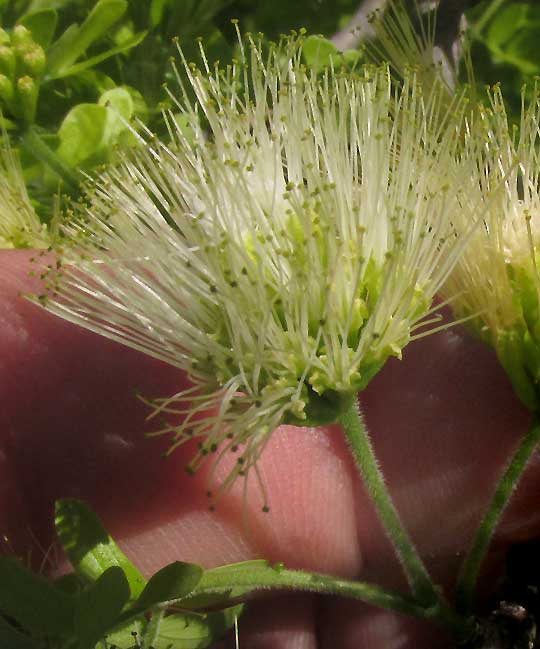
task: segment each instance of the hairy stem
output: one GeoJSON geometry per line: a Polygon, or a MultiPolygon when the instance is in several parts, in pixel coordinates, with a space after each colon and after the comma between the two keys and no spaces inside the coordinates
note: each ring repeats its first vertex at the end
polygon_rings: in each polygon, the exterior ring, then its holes
{"type": "Polygon", "coordinates": [[[487,553],[491,541],[507,505],[523,473],[532,454],[540,441],[540,425],[536,419],[530,429],[518,447],[499,481],[489,506],[475,535],[470,549],[462,564],[458,578],[456,593],[457,609],[466,614],[472,609],[478,577],[482,563],[487,553]]]}
{"type": "Polygon", "coordinates": [[[387,535],[391,541],[400,560],[414,595],[418,600],[426,605],[435,605],[441,598],[439,591],[433,582],[401,521],[387,488],[383,474],[380,469],[359,409],[358,403],[355,401],[347,413],[341,416],[340,423],[343,428],[352,453],[365,486],[387,535]]]}
{"type": "Polygon", "coordinates": [[[385,609],[400,612],[414,617],[438,622],[461,635],[467,624],[465,620],[447,611],[441,613],[439,606],[424,607],[412,598],[398,593],[386,590],[376,585],[364,582],[348,580],[321,574],[287,569],[280,566],[273,566],[264,562],[255,562],[259,565],[248,563],[227,566],[226,571],[219,569],[206,571],[190,598],[202,596],[228,594],[238,589],[242,592],[255,590],[278,589],[291,589],[308,592],[343,596],[385,609]]]}

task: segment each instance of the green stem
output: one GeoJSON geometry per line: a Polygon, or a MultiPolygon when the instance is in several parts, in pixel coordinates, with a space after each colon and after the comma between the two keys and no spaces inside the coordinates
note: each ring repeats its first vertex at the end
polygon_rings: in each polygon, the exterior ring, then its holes
{"type": "Polygon", "coordinates": [[[357,401],[340,417],[339,422],[342,426],[361,476],[382,524],[398,555],[414,595],[418,600],[428,606],[433,606],[441,600],[440,592],[433,582],[402,523],[389,493],[361,415],[357,401]]]}
{"type": "Polygon", "coordinates": [[[503,5],[506,0],[493,0],[477,22],[474,29],[478,34],[482,31],[491,18],[495,15],[499,8],[503,5]]]}
{"type": "Polygon", "coordinates": [[[531,456],[540,441],[540,426],[536,420],[516,450],[514,455],[499,481],[487,511],[476,533],[469,551],[462,564],[458,577],[456,592],[457,609],[466,614],[472,609],[477,581],[481,565],[485,557],[492,538],[515,488],[524,471],[531,456]]]}
{"type": "Polygon", "coordinates": [[[34,157],[42,162],[62,178],[71,191],[77,191],[81,179],[65,161],[61,159],[53,149],[52,150],[32,126],[26,130],[23,139],[23,143],[26,148],[34,157]]]}
{"type": "Polygon", "coordinates": [[[243,594],[252,590],[275,589],[291,589],[316,593],[342,596],[355,599],[374,606],[403,613],[418,618],[435,621],[460,634],[467,628],[467,621],[449,611],[442,612],[438,605],[431,607],[424,607],[409,596],[386,590],[373,584],[342,579],[326,575],[286,569],[279,565],[275,567],[263,562],[256,562],[262,565],[239,564],[227,566],[225,570],[221,568],[206,571],[190,598],[213,595],[226,595],[237,590],[243,594]]]}

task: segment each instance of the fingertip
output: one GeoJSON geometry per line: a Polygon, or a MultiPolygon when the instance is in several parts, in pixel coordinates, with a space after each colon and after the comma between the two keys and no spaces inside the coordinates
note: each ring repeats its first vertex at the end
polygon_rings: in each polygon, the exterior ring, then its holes
{"type": "MultiPolygon", "coordinates": [[[[251,474],[246,485],[237,481],[224,501],[231,517],[240,527],[247,511],[249,529],[245,531],[262,556],[272,561],[281,561],[289,568],[306,569],[348,577],[356,576],[361,572],[362,561],[354,512],[357,484],[356,475],[339,427],[315,428],[299,428],[292,426],[280,426],[272,435],[258,463],[258,471],[266,492],[262,492],[251,474]]],[[[225,458],[215,472],[213,489],[217,490],[221,481],[227,474],[234,460],[225,458]]]]}
{"type": "Polygon", "coordinates": [[[327,598],[326,603],[319,617],[320,632],[318,649],[357,649],[361,648],[378,649],[447,649],[455,648],[455,642],[449,634],[430,621],[411,618],[392,611],[387,611],[371,607],[360,602],[327,598]]]}

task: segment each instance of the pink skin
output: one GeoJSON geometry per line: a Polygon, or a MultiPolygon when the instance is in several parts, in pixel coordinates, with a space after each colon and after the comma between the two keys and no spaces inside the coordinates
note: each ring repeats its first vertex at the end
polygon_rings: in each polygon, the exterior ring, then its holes
{"type": "MultiPolygon", "coordinates": [[[[156,428],[156,422],[144,422],[149,409],[134,396],[137,391],[149,397],[173,395],[186,382],[179,371],[58,319],[19,297],[38,285],[28,278],[28,252],[0,253],[0,385],[2,408],[0,414],[0,533],[9,537],[5,547],[38,557],[37,543],[46,548],[51,542],[52,504],[57,497],[78,497],[93,505],[132,560],[148,575],[175,558],[211,566],[258,557],[284,562],[288,567],[310,569],[402,587],[402,575],[358,479],[338,427],[305,429],[283,426],[275,432],[260,463],[272,510],[267,515],[260,512],[261,496],[253,483],[244,504],[242,486],[238,483],[214,512],[208,511],[206,471],[189,478],[183,470],[192,449],[180,449],[165,460],[162,456],[168,441],[142,435],[156,428]]],[[[402,362],[392,359],[361,396],[365,417],[397,505],[432,574],[450,589],[460,558],[510,451],[527,428],[530,417],[516,399],[492,352],[457,328],[410,345],[402,362]]],[[[428,624],[341,599],[287,594],[256,602],[240,622],[241,649],[433,649],[453,646],[451,640],[428,624]]],[[[540,511],[536,505],[540,487],[540,459],[536,455],[515,495],[494,545],[494,569],[508,543],[533,537],[540,531],[540,511]]]]}

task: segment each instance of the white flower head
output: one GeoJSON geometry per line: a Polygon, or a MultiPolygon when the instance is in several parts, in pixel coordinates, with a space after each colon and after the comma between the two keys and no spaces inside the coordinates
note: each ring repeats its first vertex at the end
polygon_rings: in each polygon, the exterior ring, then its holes
{"type": "MultiPolygon", "coordinates": [[[[28,194],[21,167],[14,151],[8,145],[0,149],[0,248],[47,248],[50,244],[50,238],[48,234],[46,225],[41,223],[28,194]]],[[[4,132],[4,140],[7,141],[7,137],[4,132]]]]}
{"type": "Polygon", "coordinates": [[[87,204],[65,228],[64,267],[50,276],[49,291],[42,301],[56,314],[186,370],[193,387],[160,402],[156,410],[179,414],[182,422],[164,428],[174,436],[174,447],[197,437],[201,448],[189,467],[196,469],[207,454],[237,453],[237,462],[221,489],[254,466],[273,430],[281,423],[312,425],[335,421],[391,355],[398,357],[430,310],[432,298],[452,268],[463,244],[449,218],[464,178],[447,179],[440,163],[452,152],[460,129],[459,104],[441,117],[438,91],[424,97],[413,73],[405,79],[403,91],[393,91],[386,68],[367,68],[354,75],[331,69],[316,74],[302,65],[301,38],[289,37],[268,49],[248,38],[237,61],[223,69],[209,67],[203,51],[201,68],[184,62],[190,83],[177,101],[178,112],[166,115],[172,143],[148,139],[146,149],[97,178],[87,204]]]}
{"type": "MultiPolygon", "coordinates": [[[[471,176],[471,201],[481,205],[483,227],[477,228],[443,290],[448,295],[460,295],[453,302],[454,312],[459,316],[474,316],[469,325],[482,339],[495,348],[499,359],[507,371],[518,395],[527,406],[535,410],[539,409],[540,353],[540,280],[539,271],[540,221],[540,99],[538,87],[534,87],[531,99],[523,98],[520,125],[510,125],[500,88],[496,86],[490,93],[490,105],[479,108],[462,155],[476,161],[476,173],[471,176]]],[[[468,227],[468,210],[462,210],[456,224],[459,229],[468,227]]]]}

